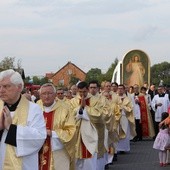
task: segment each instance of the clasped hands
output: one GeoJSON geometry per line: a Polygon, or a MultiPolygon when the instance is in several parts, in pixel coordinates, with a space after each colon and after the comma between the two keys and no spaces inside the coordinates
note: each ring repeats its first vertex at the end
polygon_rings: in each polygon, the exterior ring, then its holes
{"type": "Polygon", "coordinates": [[[122,105],[120,105],[120,109],[119,107],[120,111],[122,111],[124,110],[124,106],[122,105]]]}
{"type": "Polygon", "coordinates": [[[138,98],[135,98],[135,102],[136,104],[140,104],[140,102],[138,98]]]}
{"type": "Polygon", "coordinates": [[[156,105],[157,107],[161,107],[162,105],[162,103],[157,103],[156,105]]]}
{"type": "Polygon", "coordinates": [[[84,109],[85,105],[86,106],[85,98],[84,94],[81,99],[80,108],[80,109],[84,109]]]}
{"type": "Polygon", "coordinates": [[[80,107],[77,113],[76,118],[78,121],[80,119],[89,120],[88,114],[86,110],[84,109],[86,105],[85,96],[82,96],[81,100],[80,107]]]}
{"type": "Polygon", "coordinates": [[[0,115],[0,130],[7,129],[5,130],[9,130],[9,128],[12,123],[12,118],[9,110],[7,106],[4,106],[2,111],[0,115]]]}

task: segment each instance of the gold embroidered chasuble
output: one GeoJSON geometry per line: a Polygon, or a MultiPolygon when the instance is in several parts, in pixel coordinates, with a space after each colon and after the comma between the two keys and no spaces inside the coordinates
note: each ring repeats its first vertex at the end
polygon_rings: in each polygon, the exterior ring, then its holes
{"type": "Polygon", "coordinates": [[[69,104],[69,98],[68,100],[65,96],[62,100],[56,97],[55,100],[57,101],[55,102],[62,103],[64,102],[65,104],[69,104]]]}
{"type": "MultiPolygon", "coordinates": [[[[106,133],[105,135],[105,130],[106,128],[109,132],[110,130],[113,125],[114,121],[114,117],[111,112],[109,107],[109,103],[108,103],[106,98],[103,96],[99,94],[94,95],[96,96],[92,96],[93,100],[95,101],[99,108],[101,114],[101,118],[100,122],[98,119],[96,122],[92,122],[94,125],[98,133],[98,158],[99,158],[103,157],[104,153],[108,150],[107,149],[104,143],[106,133]]],[[[92,103],[93,105],[93,102],[92,103]]]]}
{"type": "MultiPolygon", "coordinates": [[[[55,131],[63,145],[66,153],[65,154],[69,156],[70,162],[74,161],[75,155],[75,133],[76,129],[75,122],[74,118],[72,114],[70,114],[70,109],[68,106],[68,104],[66,104],[63,102],[56,102],[54,106],[52,107],[51,112],[53,115],[53,118],[51,128],[52,131],[55,131]]],[[[55,152],[50,151],[50,158],[51,158],[50,162],[50,166],[49,170],[52,170],[54,167],[54,161],[55,163],[54,156],[55,152]]],[[[44,108],[41,99],[38,103],[44,112],[44,108]]]]}
{"type": "MultiPolygon", "coordinates": [[[[83,156],[84,154],[82,147],[83,144],[86,146],[86,148],[90,147],[88,150],[93,156],[94,152],[98,152],[98,157],[101,157],[106,151],[104,145],[104,136],[105,124],[105,120],[106,120],[108,124],[110,114],[109,116],[108,106],[103,97],[104,96],[99,95],[93,96],[91,94],[87,94],[89,95],[85,98],[88,99],[88,104],[86,104],[85,108],[88,114],[90,120],[90,124],[87,123],[87,121],[82,120],[84,119],[80,119],[76,122],[77,130],[77,136],[76,153],[76,158],[81,158],[79,159],[85,158],[89,158],[83,156]],[[83,135],[84,131],[83,129],[87,128],[88,125],[89,132],[88,134],[84,134],[83,135]],[[85,128],[84,126],[84,122],[86,122],[86,126],[85,128]],[[91,128],[91,132],[90,129],[90,125],[95,128],[91,128]],[[83,137],[83,142],[82,144],[82,135],[83,137]],[[89,138],[91,138],[91,143],[89,139],[89,138]],[[96,134],[97,136],[98,139],[96,139],[96,134]],[[96,146],[97,143],[97,148],[95,148],[96,146]],[[97,133],[95,132],[97,129],[97,133]]],[[[81,98],[78,94],[76,97],[70,100],[70,104],[74,115],[76,116],[77,112],[80,108],[80,100],[81,98]]]]}
{"type": "MultiPolygon", "coordinates": [[[[135,137],[136,136],[135,125],[135,121],[132,107],[132,103],[130,99],[124,94],[123,98],[122,99],[121,104],[119,104],[120,110],[122,110],[123,109],[130,124],[130,131],[131,137],[135,137]]],[[[126,133],[123,130],[123,128],[121,128],[120,120],[121,116],[120,116],[116,118],[116,120],[120,126],[119,133],[119,138],[122,139],[126,137],[126,133]]]]}
{"type": "Polygon", "coordinates": [[[110,93],[111,97],[111,102],[115,104],[118,104],[118,106],[121,102],[121,100],[117,93],[111,91],[110,93]]]}
{"type": "Polygon", "coordinates": [[[112,118],[110,119],[112,119],[109,124],[109,126],[107,126],[108,132],[108,145],[112,144],[113,143],[118,142],[119,138],[118,140],[118,132],[117,130],[118,124],[116,120],[117,117],[117,119],[120,118],[121,114],[120,111],[120,107],[115,103],[111,102],[111,100],[108,100],[110,111],[111,115],[112,113],[112,118]]]}

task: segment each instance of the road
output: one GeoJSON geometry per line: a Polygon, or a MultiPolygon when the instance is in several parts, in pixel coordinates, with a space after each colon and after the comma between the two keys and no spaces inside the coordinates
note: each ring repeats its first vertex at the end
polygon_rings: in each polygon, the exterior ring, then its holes
{"type": "Polygon", "coordinates": [[[169,169],[170,170],[170,165],[169,165],[165,167],[160,167],[159,164],[158,151],[152,148],[153,144],[153,140],[142,140],[144,141],[132,142],[131,143],[131,151],[128,153],[122,154],[118,154],[118,158],[117,162],[114,162],[112,166],[111,164],[109,167],[109,170],[165,170],[169,169]]]}

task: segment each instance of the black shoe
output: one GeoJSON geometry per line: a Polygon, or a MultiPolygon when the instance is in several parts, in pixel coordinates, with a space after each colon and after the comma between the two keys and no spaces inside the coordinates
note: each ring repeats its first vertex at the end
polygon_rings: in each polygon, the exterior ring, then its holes
{"type": "Polygon", "coordinates": [[[125,154],[125,151],[119,151],[120,154],[125,154]]]}
{"type": "Polygon", "coordinates": [[[113,160],[112,161],[112,165],[113,163],[113,162],[117,161],[117,154],[114,154],[113,160]]]}
{"type": "Polygon", "coordinates": [[[105,167],[105,169],[109,169],[109,164],[106,164],[105,167]]]}
{"type": "Polygon", "coordinates": [[[113,162],[117,161],[117,157],[113,157],[112,163],[113,165],[113,162]]]}
{"type": "Polygon", "coordinates": [[[138,140],[137,136],[136,138],[135,136],[132,141],[135,142],[139,141],[138,140]]]}

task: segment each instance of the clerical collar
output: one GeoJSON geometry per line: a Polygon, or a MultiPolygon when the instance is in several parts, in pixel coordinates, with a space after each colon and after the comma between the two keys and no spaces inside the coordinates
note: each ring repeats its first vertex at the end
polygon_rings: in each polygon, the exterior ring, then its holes
{"type": "Polygon", "coordinates": [[[4,106],[7,106],[10,111],[15,111],[21,99],[21,94],[20,96],[16,103],[15,103],[11,105],[8,105],[5,101],[4,106]]]}
{"type": "Polygon", "coordinates": [[[54,101],[54,103],[50,106],[46,107],[48,106],[44,106],[44,111],[48,113],[49,112],[51,112],[53,107],[56,103],[56,101],[54,101]]]}
{"type": "Polygon", "coordinates": [[[157,94],[160,96],[158,97],[164,97],[165,95],[165,93],[161,94],[157,94]]]}

